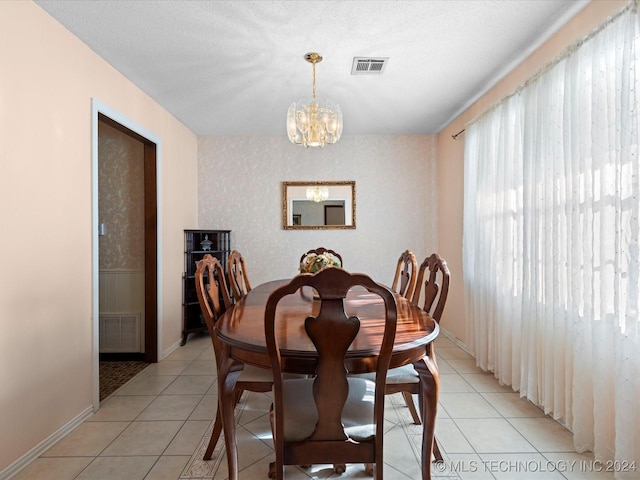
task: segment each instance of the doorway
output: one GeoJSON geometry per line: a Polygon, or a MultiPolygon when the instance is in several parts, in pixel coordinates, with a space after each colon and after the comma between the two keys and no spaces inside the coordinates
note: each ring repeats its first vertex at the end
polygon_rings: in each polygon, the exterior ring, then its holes
{"type": "MultiPolygon", "coordinates": [[[[103,300],[100,287],[100,233],[104,233],[106,226],[100,223],[98,189],[100,171],[98,167],[99,127],[107,126],[132,141],[139,142],[141,146],[141,190],[138,203],[142,203],[140,225],[142,238],[137,240],[141,243],[140,248],[141,264],[139,284],[144,298],[139,299],[141,307],[133,310],[142,310],[145,322],[140,322],[140,345],[138,357],[148,363],[158,362],[159,329],[158,300],[159,296],[158,221],[159,210],[158,205],[158,155],[159,145],[154,135],[150,134],[107,107],[94,100],[93,105],[92,154],[93,240],[93,306],[94,390],[94,409],[98,409],[99,401],[100,370],[99,366],[101,337],[100,304],[103,300]]],[[[127,320],[126,315],[122,317],[127,320]]]]}

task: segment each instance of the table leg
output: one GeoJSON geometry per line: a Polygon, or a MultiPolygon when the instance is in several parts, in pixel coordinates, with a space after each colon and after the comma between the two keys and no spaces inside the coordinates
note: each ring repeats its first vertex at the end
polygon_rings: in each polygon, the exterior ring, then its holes
{"type": "Polygon", "coordinates": [[[423,427],[422,454],[422,480],[431,480],[431,461],[434,444],[435,424],[439,395],[439,375],[436,361],[434,355],[429,355],[414,364],[420,379],[420,389],[419,400],[423,427]]]}
{"type": "Polygon", "coordinates": [[[218,361],[218,392],[219,408],[222,419],[222,423],[228,464],[228,470],[229,480],[238,480],[238,467],[235,418],[234,414],[236,403],[235,385],[241,371],[242,367],[232,360],[223,349],[218,361]]]}

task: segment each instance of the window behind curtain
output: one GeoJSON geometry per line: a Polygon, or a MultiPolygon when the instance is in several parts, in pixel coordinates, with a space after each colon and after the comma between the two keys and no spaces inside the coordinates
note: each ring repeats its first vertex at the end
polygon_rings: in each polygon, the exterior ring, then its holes
{"type": "MultiPolygon", "coordinates": [[[[463,264],[469,334],[479,367],[493,371],[499,380],[517,390],[573,431],[576,451],[593,450],[597,460],[640,461],[640,410],[635,406],[640,396],[640,345],[638,330],[640,170],[638,156],[640,112],[640,83],[636,74],[640,68],[640,31],[637,14],[630,6],[540,75],[466,128],[463,264]]],[[[637,478],[638,472],[619,471],[615,478],[637,478]]]]}

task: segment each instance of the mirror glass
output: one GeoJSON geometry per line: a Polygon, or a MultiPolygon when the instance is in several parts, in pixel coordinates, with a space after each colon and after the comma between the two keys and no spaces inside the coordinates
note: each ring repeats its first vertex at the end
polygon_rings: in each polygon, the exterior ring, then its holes
{"type": "Polygon", "coordinates": [[[355,229],[355,181],[340,181],[332,182],[311,181],[307,182],[283,182],[282,216],[284,229],[355,229]]]}

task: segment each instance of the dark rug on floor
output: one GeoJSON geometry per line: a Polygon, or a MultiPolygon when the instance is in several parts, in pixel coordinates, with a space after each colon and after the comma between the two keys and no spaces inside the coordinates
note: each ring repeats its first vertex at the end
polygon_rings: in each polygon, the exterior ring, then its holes
{"type": "Polygon", "coordinates": [[[99,361],[99,392],[101,401],[119,388],[149,365],[150,364],[143,361],[99,361]]]}

